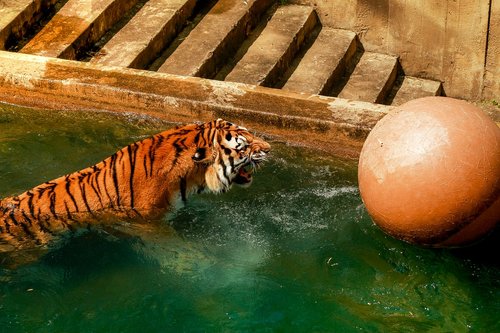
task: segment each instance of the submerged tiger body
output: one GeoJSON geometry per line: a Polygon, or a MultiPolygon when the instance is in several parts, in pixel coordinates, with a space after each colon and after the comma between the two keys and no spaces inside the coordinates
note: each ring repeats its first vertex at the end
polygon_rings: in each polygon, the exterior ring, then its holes
{"type": "Polygon", "coordinates": [[[155,219],[174,207],[179,200],[185,200],[190,193],[205,191],[220,193],[229,190],[233,183],[244,185],[250,184],[255,166],[264,160],[271,147],[268,143],[254,136],[245,129],[223,120],[219,119],[205,124],[194,124],[169,130],[127,146],[98,164],[53,180],[40,185],[19,195],[0,200],[0,242],[16,248],[45,244],[62,231],[73,230],[110,217],[126,218],[155,219]]]}

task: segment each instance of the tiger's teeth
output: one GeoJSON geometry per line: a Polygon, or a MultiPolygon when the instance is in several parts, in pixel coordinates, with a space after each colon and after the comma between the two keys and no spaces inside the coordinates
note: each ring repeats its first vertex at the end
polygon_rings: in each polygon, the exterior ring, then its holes
{"type": "Polygon", "coordinates": [[[250,175],[254,172],[254,168],[252,164],[248,164],[240,168],[239,173],[242,174],[246,175],[250,175]]]}

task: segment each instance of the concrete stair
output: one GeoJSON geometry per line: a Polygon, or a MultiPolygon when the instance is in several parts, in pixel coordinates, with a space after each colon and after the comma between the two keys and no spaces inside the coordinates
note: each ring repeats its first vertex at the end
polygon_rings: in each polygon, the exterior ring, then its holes
{"type": "Polygon", "coordinates": [[[69,0],[4,0],[0,13],[0,48],[24,53],[77,60],[85,59],[94,64],[130,67],[186,76],[192,76],[264,86],[307,94],[316,94],[395,106],[417,97],[442,94],[441,82],[406,76],[396,56],[364,51],[356,33],[322,26],[313,7],[297,5],[279,5],[273,0],[69,0]],[[48,22],[38,30],[35,22],[44,17],[48,22]],[[55,15],[43,17],[54,8],[55,15]],[[27,40],[16,44],[21,37],[27,40]]]}
{"type": "Polygon", "coordinates": [[[349,78],[347,83],[338,96],[341,98],[360,100],[375,103],[383,103],[394,83],[397,75],[398,61],[396,57],[378,53],[364,52],[349,78]]]}
{"type": "Polygon", "coordinates": [[[76,59],[77,55],[82,49],[99,40],[104,33],[108,30],[130,9],[134,6],[137,0],[105,0],[91,1],[69,0],[42,29],[42,30],[21,49],[22,53],[34,54],[49,57],[56,57],[68,59],[76,59]]]}
{"type": "Polygon", "coordinates": [[[308,50],[284,85],[283,89],[300,92],[315,94],[329,94],[335,82],[344,75],[346,69],[346,65],[352,61],[352,57],[355,55],[357,42],[355,33],[350,31],[335,29],[323,27],[312,45],[308,50]]]}
{"type": "Polygon", "coordinates": [[[22,40],[27,34],[29,27],[32,27],[38,24],[42,17],[51,16],[57,0],[4,0],[0,5],[0,49],[3,50],[9,48],[19,40],[22,40]]]}
{"type": "Polygon", "coordinates": [[[224,80],[228,81],[239,82],[257,85],[272,86],[276,83],[287,68],[302,45],[307,35],[310,34],[318,22],[317,15],[311,7],[293,5],[278,8],[260,35],[250,47],[246,53],[224,80]]]}
{"type": "Polygon", "coordinates": [[[395,96],[391,104],[397,106],[406,102],[410,100],[422,97],[429,96],[438,96],[442,94],[442,86],[440,82],[409,76],[404,76],[402,83],[399,89],[395,92],[395,96]]]}
{"type": "Polygon", "coordinates": [[[246,32],[254,28],[264,11],[272,4],[272,0],[248,0],[245,4],[240,0],[219,0],[204,17],[201,21],[190,33],[179,46],[165,61],[157,71],[180,75],[212,78],[223,65],[227,57],[237,51],[236,47],[242,43],[246,36],[246,32]]]}
{"type": "Polygon", "coordinates": [[[139,68],[144,68],[157,57],[169,42],[173,40],[180,31],[186,21],[193,13],[196,4],[196,0],[151,0],[146,3],[128,23],[112,37],[94,57],[89,62],[105,65],[139,68]]]}

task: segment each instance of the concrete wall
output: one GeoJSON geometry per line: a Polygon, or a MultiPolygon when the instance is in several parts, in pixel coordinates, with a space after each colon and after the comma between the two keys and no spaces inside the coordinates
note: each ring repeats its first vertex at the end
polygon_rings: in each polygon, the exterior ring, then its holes
{"type": "Polygon", "coordinates": [[[483,97],[485,99],[496,99],[497,102],[500,102],[500,0],[492,0],[491,3],[490,26],[489,27],[488,44],[484,82],[483,97]]]}
{"type": "Polygon", "coordinates": [[[473,100],[500,98],[500,61],[499,57],[500,47],[500,0],[290,0],[289,2],[312,5],[316,7],[323,25],[352,30],[358,33],[366,50],[380,52],[399,56],[404,72],[409,75],[443,81],[445,94],[449,96],[473,100]]]}

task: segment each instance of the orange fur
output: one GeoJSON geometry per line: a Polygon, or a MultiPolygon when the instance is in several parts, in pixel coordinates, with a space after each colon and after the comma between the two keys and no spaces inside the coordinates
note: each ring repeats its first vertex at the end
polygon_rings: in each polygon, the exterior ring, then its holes
{"type": "Polygon", "coordinates": [[[252,173],[243,169],[249,165],[253,166],[263,160],[270,147],[268,143],[255,137],[245,129],[219,119],[202,125],[189,125],[166,131],[128,146],[96,165],[42,184],[17,196],[6,198],[0,201],[0,241],[15,247],[23,247],[35,244],[46,244],[57,232],[75,229],[80,226],[99,221],[109,215],[121,218],[137,218],[150,219],[157,218],[173,207],[174,203],[179,200],[185,200],[189,193],[206,189],[213,192],[223,192],[229,189],[233,182],[250,183],[252,173]]]}

